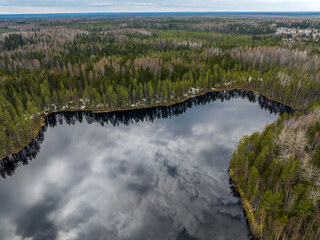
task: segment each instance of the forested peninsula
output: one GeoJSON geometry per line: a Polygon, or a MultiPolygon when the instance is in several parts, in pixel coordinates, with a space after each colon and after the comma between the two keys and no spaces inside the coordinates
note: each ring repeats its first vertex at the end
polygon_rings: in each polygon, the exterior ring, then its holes
{"type": "Polygon", "coordinates": [[[257,239],[320,239],[320,104],[320,36],[315,29],[320,30],[320,20],[316,18],[289,18],[280,16],[273,18],[181,16],[177,17],[153,17],[99,18],[73,18],[0,20],[0,157],[4,158],[29,144],[36,136],[45,116],[50,113],[60,111],[89,110],[96,112],[131,109],[173,104],[205,92],[228,89],[248,89],[259,93],[300,110],[292,115],[284,114],[261,133],[255,133],[242,139],[230,162],[230,175],[242,197],[245,210],[253,232],[257,239]],[[296,36],[290,34],[279,34],[279,29],[311,29],[313,33],[296,36]]]}

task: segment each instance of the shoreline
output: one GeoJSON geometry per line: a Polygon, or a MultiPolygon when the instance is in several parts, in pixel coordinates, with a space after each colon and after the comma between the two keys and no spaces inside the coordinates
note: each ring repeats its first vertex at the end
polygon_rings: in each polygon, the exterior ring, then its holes
{"type": "Polygon", "coordinates": [[[74,112],[78,111],[82,112],[86,111],[94,113],[103,113],[114,112],[134,110],[145,109],[160,107],[166,107],[181,103],[193,98],[213,92],[227,91],[238,90],[245,90],[259,94],[264,97],[265,97],[270,100],[280,103],[294,109],[300,110],[296,107],[289,104],[285,103],[263,94],[258,91],[252,89],[241,87],[231,87],[229,88],[223,88],[211,89],[191,95],[175,101],[174,102],[164,103],[158,104],[148,105],[137,107],[138,106],[132,107],[120,108],[101,110],[95,110],[91,108],[77,109],[72,109],[58,110],[52,111],[41,116],[40,118],[40,122],[37,127],[32,131],[34,131],[36,136],[31,139],[32,140],[27,141],[28,143],[23,146],[16,149],[10,153],[6,155],[0,157],[1,160],[19,152],[20,151],[30,144],[37,136],[39,132],[41,127],[44,126],[46,117],[54,113],[65,112],[74,112]]]}
{"type": "Polygon", "coordinates": [[[254,211],[252,206],[249,201],[245,196],[244,192],[241,187],[240,188],[236,178],[235,177],[233,171],[233,170],[230,166],[229,171],[229,176],[233,183],[236,189],[239,194],[241,199],[241,203],[245,214],[245,216],[249,224],[250,229],[255,239],[259,239],[259,232],[261,231],[262,227],[257,222],[254,216],[254,211]]]}

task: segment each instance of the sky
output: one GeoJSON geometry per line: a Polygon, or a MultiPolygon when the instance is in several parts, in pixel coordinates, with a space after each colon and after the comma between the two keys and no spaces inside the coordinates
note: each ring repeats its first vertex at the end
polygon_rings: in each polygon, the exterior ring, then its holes
{"type": "Polygon", "coordinates": [[[204,12],[227,11],[320,11],[320,0],[234,0],[152,0],[0,0],[0,14],[12,14],[35,13],[71,13],[94,12],[204,12]]]}

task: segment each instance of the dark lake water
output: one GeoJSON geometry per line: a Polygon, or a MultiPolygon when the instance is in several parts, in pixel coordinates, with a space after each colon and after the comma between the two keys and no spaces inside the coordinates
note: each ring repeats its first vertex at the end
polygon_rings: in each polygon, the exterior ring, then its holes
{"type": "Polygon", "coordinates": [[[250,92],[244,91],[224,91],[204,95],[170,107],[163,107],[141,110],[100,114],[82,112],[52,114],[48,118],[37,139],[21,152],[1,161],[0,166],[0,213],[0,239],[56,239],[71,240],[75,239],[140,240],[198,240],[250,239],[250,233],[240,201],[233,189],[228,176],[228,163],[236,145],[242,136],[263,129],[266,124],[275,121],[279,112],[290,111],[287,107],[250,92]]]}

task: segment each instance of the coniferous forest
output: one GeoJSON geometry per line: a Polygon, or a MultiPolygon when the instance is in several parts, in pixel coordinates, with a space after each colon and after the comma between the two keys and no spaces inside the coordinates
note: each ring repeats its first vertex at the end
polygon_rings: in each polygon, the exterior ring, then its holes
{"type": "Polygon", "coordinates": [[[36,137],[46,115],[52,112],[82,110],[95,112],[130,109],[173,104],[209,91],[236,89],[246,89],[258,92],[267,97],[274,99],[298,110],[294,115],[285,114],[261,133],[257,133],[243,138],[232,158],[230,174],[243,198],[243,203],[253,232],[258,239],[320,239],[320,106],[320,35],[307,34],[302,38],[276,34],[278,28],[320,29],[319,18],[254,17],[222,17],[189,16],[137,17],[111,18],[48,18],[38,19],[0,20],[0,158],[14,153],[27,145],[36,137]]]}

